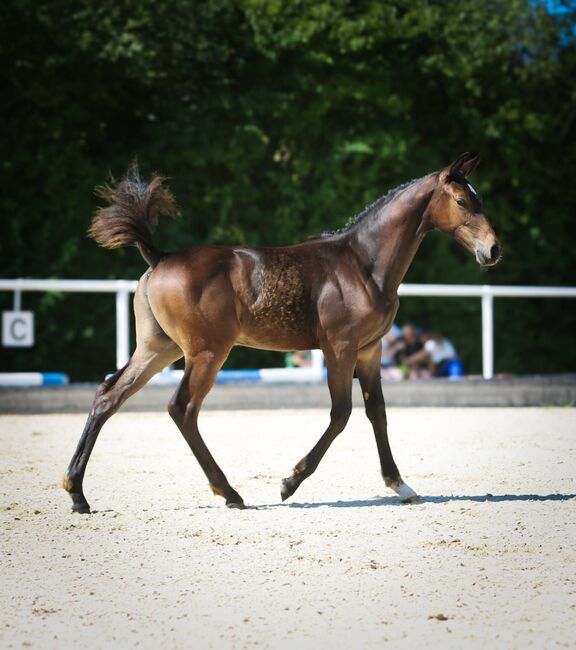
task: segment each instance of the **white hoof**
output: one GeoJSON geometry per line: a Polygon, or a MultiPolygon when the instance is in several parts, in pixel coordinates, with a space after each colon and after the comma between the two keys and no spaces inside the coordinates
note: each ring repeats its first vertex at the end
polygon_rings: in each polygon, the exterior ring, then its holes
{"type": "Polygon", "coordinates": [[[419,497],[415,491],[407,484],[403,482],[395,483],[390,485],[391,489],[395,491],[398,495],[400,497],[400,501],[404,503],[413,503],[418,501],[419,497]]]}

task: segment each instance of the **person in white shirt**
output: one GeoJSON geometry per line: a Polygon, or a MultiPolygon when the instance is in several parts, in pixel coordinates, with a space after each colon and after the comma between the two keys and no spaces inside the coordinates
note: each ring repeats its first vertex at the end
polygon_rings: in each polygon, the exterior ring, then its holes
{"type": "Polygon", "coordinates": [[[409,367],[409,378],[445,377],[456,378],[462,376],[462,366],[455,349],[454,345],[446,338],[439,335],[428,332],[424,332],[421,336],[424,345],[422,349],[414,353],[404,360],[405,365],[409,367]]]}
{"type": "Polygon", "coordinates": [[[386,333],[382,339],[381,368],[381,379],[389,381],[400,381],[404,378],[402,370],[398,366],[396,360],[396,353],[403,348],[403,342],[401,338],[402,333],[399,327],[394,323],[390,330],[386,333]]]}

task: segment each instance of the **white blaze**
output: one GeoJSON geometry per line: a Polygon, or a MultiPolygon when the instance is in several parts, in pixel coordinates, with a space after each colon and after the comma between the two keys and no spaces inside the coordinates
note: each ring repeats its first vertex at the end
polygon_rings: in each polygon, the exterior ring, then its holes
{"type": "Polygon", "coordinates": [[[467,181],[467,185],[470,190],[474,195],[478,196],[478,194],[474,187],[467,181]]]}

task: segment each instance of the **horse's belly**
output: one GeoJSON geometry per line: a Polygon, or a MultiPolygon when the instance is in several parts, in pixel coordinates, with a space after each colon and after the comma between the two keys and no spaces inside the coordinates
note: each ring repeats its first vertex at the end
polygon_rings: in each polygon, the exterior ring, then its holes
{"type": "Polygon", "coordinates": [[[287,327],[283,326],[277,322],[263,323],[252,322],[245,324],[237,340],[238,345],[260,349],[283,351],[302,350],[314,349],[318,347],[317,337],[308,324],[297,328],[293,322],[291,327],[287,327]]]}

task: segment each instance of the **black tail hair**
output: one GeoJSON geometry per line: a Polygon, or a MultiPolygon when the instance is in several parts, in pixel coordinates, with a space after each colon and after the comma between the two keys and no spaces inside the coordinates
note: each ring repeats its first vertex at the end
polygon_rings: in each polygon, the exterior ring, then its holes
{"type": "Polygon", "coordinates": [[[165,178],[155,174],[147,185],[140,177],[137,163],[132,163],[124,179],[116,185],[106,185],[97,187],[95,191],[96,195],[106,200],[110,205],[97,209],[87,234],[104,248],[113,249],[126,246],[136,246],[148,265],[155,267],[165,254],[154,246],[152,233],[160,214],[175,216],[179,213],[173,193],[164,184],[165,178]]]}

